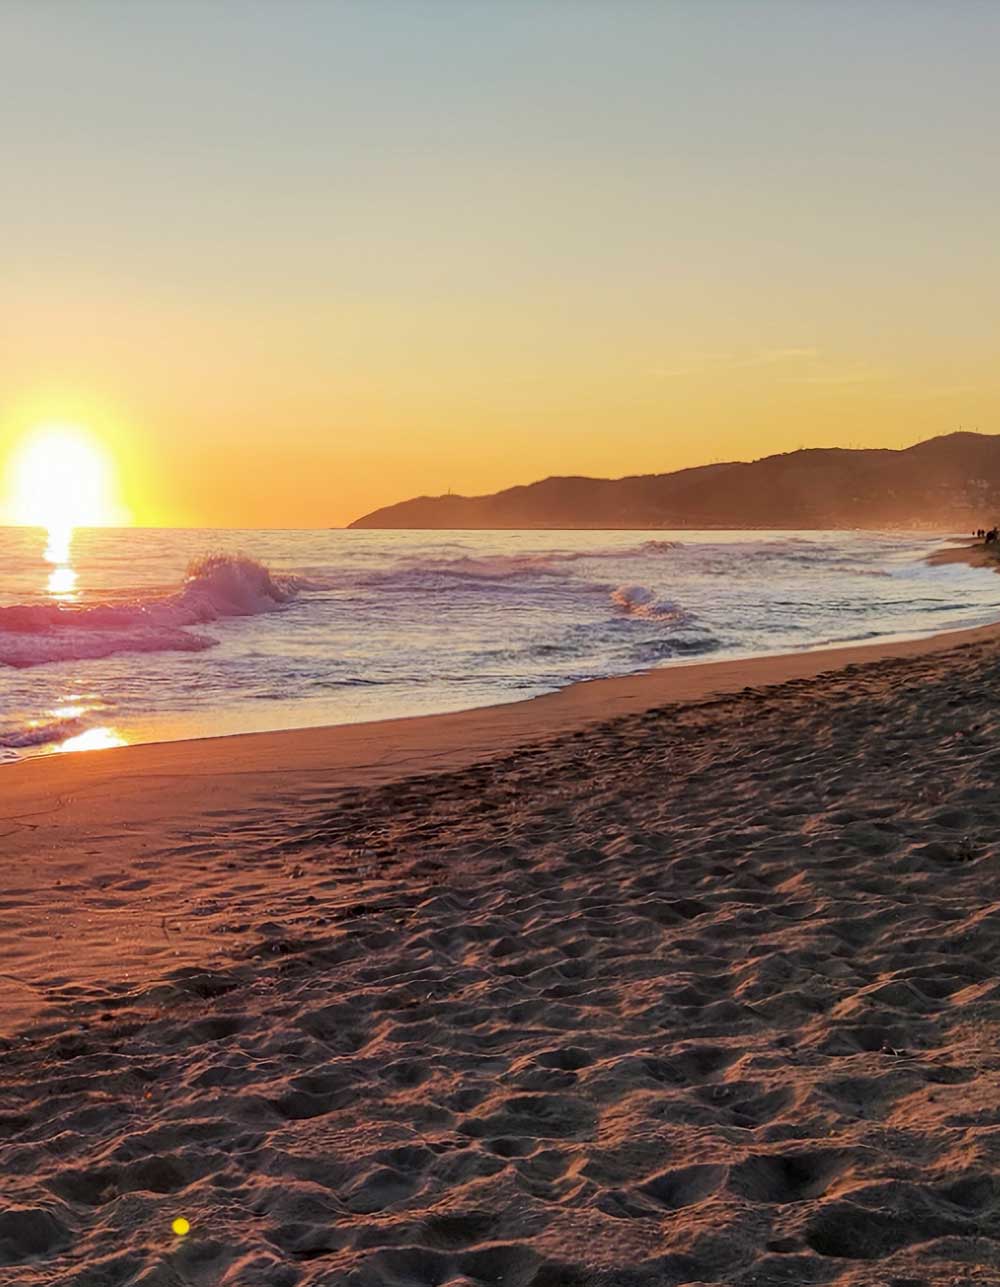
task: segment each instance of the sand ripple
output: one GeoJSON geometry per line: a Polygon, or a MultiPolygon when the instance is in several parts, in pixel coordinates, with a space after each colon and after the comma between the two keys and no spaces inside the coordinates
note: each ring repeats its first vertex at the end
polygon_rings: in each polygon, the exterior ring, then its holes
{"type": "Polygon", "coordinates": [[[180,917],[204,956],[143,987],[54,984],[44,1028],[5,1042],[0,1070],[0,1277],[12,1287],[333,1287],[667,1287],[681,1285],[1000,1283],[1000,1017],[999,664],[993,648],[924,660],[887,663],[635,718],[460,772],[308,800],[289,794],[252,818],[225,815],[143,860],[155,890],[188,889],[206,915],[180,917]],[[169,1232],[175,1214],[192,1222],[184,1240],[169,1232]]]}

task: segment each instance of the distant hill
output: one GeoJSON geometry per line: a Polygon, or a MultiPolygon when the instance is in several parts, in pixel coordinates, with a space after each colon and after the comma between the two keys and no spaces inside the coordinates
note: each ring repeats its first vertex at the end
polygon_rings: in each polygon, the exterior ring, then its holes
{"type": "Polygon", "coordinates": [[[805,449],[753,461],[707,465],[664,474],[632,476],[613,480],[578,477],[554,477],[484,496],[419,497],[376,510],[349,524],[353,528],[431,529],[686,528],[973,528],[1000,520],[1000,435],[958,432],[928,440],[903,450],[805,449]]]}

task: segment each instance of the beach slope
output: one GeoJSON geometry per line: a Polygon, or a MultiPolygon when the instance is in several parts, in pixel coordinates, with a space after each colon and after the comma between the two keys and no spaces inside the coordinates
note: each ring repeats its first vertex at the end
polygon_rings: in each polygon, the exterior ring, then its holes
{"type": "Polygon", "coordinates": [[[1000,840],[1000,641],[992,628],[956,637],[673,670],[586,686],[531,703],[429,720],[142,748],[16,766],[2,771],[4,1036],[0,1045],[0,1273],[15,1287],[107,1287],[503,1284],[507,1287],[661,1287],[665,1284],[1000,1283],[996,1235],[1000,1052],[1000,840]],[[177,1215],[191,1222],[186,1237],[170,1232],[177,1215]]]}

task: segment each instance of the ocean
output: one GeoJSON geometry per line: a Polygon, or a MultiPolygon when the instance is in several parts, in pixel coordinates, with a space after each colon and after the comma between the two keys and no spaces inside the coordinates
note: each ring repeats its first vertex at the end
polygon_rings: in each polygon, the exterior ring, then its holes
{"type": "Polygon", "coordinates": [[[941,537],[860,532],[538,532],[214,531],[86,528],[55,549],[41,529],[0,528],[0,759],[144,742],[442,712],[528,698],[577,681],[700,660],[786,651],[968,627],[1000,619],[1000,578],[991,570],[923,562],[941,537]]]}

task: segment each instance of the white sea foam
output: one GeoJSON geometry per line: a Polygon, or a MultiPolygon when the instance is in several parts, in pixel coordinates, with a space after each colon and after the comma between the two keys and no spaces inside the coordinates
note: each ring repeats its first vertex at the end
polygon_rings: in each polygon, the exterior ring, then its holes
{"type": "Polygon", "coordinates": [[[86,721],[77,716],[44,720],[31,720],[22,725],[0,726],[0,748],[23,749],[55,743],[84,731],[87,726],[86,721]]]}
{"type": "Polygon", "coordinates": [[[691,614],[687,612],[678,604],[669,600],[658,598],[654,592],[645,585],[620,585],[611,594],[611,599],[616,608],[628,616],[670,623],[678,626],[689,624],[692,619],[691,614]]]}

